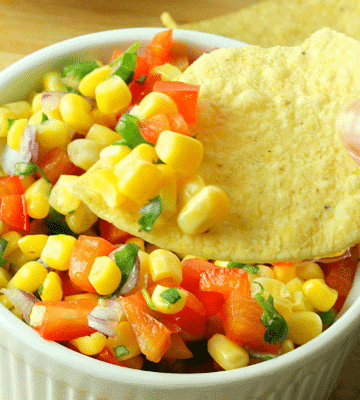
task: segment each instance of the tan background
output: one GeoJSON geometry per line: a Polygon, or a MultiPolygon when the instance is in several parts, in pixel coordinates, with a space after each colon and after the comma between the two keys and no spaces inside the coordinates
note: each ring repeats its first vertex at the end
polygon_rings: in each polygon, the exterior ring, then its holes
{"type": "MultiPolygon", "coordinates": [[[[30,53],[58,41],[83,34],[104,30],[142,26],[162,26],[159,16],[164,11],[169,11],[178,24],[197,21],[236,11],[241,7],[257,2],[256,0],[184,0],[173,2],[162,0],[60,0],[0,0],[0,70],[30,53]]],[[[330,400],[360,400],[360,340],[358,345],[351,354],[341,374],[339,385],[330,400]]]]}

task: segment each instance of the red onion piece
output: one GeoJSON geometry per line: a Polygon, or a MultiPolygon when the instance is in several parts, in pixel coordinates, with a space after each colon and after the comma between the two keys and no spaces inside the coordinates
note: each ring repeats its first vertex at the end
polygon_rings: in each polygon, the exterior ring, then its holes
{"type": "Polygon", "coordinates": [[[109,299],[109,300],[105,306],[96,306],[88,315],[88,325],[99,332],[104,334],[108,336],[115,337],[116,327],[123,313],[123,311],[117,297],[114,297],[109,299]]]}
{"type": "Polygon", "coordinates": [[[39,301],[34,295],[28,292],[24,291],[20,289],[10,289],[2,288],[1,291],[5,294],[16,309],[20,311],[23,315],[24,320],[29,324],[29,315],[34,304],[39,301]]]}
{"type": "Polygon", "coordinates": [[[52,111],[56,109],[59,105],[61,98],[68,92],[56,91],[52,91],[48,92],[44,92],[42,95],[41,100],[42,109],[46,111],[52,111]]]}

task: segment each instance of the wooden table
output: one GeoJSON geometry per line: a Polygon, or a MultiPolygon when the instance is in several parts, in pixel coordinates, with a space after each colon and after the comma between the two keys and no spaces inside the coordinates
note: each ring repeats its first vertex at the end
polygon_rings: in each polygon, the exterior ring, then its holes
{"type": "MultiPolygon", "coordinates": [[[[242,7],[256,2],[256,0],[205,0],[201,1],[191,0],[183,0],[176,2],[169,2],[165,0],[132,0],[126,1],[113,0],[0,0],[0,70],[30,53],[58,41],[84,34],[105,30],[130,27],[150,26],[161,27],[160,14],[165,11],[169,11],[175,20],[180,24],[209,18],[235,11],[242,7]]],[[[342,372],[339,385],[330,400],[360,400],[360,340],[358,345],[351,354],[342,372]]]]}

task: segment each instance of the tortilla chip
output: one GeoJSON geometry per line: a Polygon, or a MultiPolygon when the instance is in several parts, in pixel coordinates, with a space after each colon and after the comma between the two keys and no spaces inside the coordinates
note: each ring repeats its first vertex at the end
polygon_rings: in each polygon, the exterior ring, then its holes
{"type": "Polygon", "coordinates": [[[190,254],[211,259],[229,260],[252,263],[312,259],[345,249],[360,241],[360,169],[347,153],[334,129],[336,116],[343,105],[360,96],[360,80],[357,72],[360,61],[360,43],[340,33],[325,29],[314,34],[300,46],[264,49],[256,46],[217,50],[198,59],[183,74],[182,81],[201,85],[198,123],[195,127],[198,139],[204,144],[205,156],[199,172],[207,184],[214,184],[222,188],[230,197],[230,214],[226,221],[199,235],[194,236],[186,235],[178,228],[175,218],[164,224],[158,224],[148,233],[141,231],[137,222],[139,215],[120,208],[115,210],[107,207],[100,195],[90,191],[86,176],[94,169],[101,168],[101,161],[78,180],[75,192],[95,213],[122,229],[160,247],[184,254],[190,254]]]}
{"type": "MultiPolygon", "coordinates": [[[[327,27],[346,34],[353,38],[360,39],[360,2],[352,0],[270,0],[257,3],[232,13],[206,20],[178,25],[178,28],[212,33],[240,40],[246,43],[267,47],[278,45],[289,46],[300,44],[313,33],[322,28],[327,27]]],[[[174,27],[174,22],[167,12],[161,18],[164,26],[174,27]]]]}

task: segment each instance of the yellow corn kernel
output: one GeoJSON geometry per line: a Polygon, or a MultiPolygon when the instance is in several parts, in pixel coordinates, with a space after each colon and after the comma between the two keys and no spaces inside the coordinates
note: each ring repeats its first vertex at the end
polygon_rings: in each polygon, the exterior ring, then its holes
{"type": "Polygon", "coordinates": [[[289,333],[288,338],[292,340],[295,344],[300,345],[304,344],[321,334],[322,330],[322,322],[320,317],[317,313],[309,311],[298,311],[293,313],[291,318],[288,322],[289,329],[289,333]]]}
{"type": "Polygon", "coordinates": [[[282,315],[287,323],[290,319],[293,312],[292,307],[292,302],[288,299],[284,299],[276,297],[273,298],[274,302],[274,306],[277,311],[282,315]]]}
{"type": "Polygon", "coordinates": [[[208,351],[210,355],[223,369],[228,370],[235,369],[247,366],[249,363],[249,356],[247,352],[241,347],[237,344],[233,342],[224,335],[222,334],[216,333],[208,340],[207,347],[208,351]]]}
{"type": "Polygon", "coordinates": [[[139,247],[139,248],[143,253],[145,250],[145,243],[143,239],[135,237],[130,237],[130,238],[126,240],[126,243],[133,243],[139,247]]]}
{"type": "Polygon", "coordinates": [[[161,75],[161,79],[167,81],[175,81],[179,79],[182,74],[182,71],[177,67],[176,66],[169,63],[165,63],[165,64],[158,66],[153,67],[151,71],[151,74],[159,74],[161,75]]]}
{"type": "Polygon", "coordinates": [[[158,281],[165,278],[173,278],[177,283],[181,283],[182,279],[182,268],[181,263],[179,259],[175,254],[170,251],[163,249],[158,249],[151,252],[149,258],[149,269],[153,281],[158,281]]]}
{"type": "Polygon", "coordinates": [[[217,187],[212,185],[210,185],[203,188],[190,199],[180,211],[177,218],[177,221],[180,228],[184,233],[194,235],[204,232],[214,225],[223,221],[228,213],[229,209],[229,200],[224,191],[217,187]]]}
{"type": "Polygon", "coordinates": [[[30,125],[36,125],[41,124],[43,117],[43,112],[44,111],[40,110],[36,112],[29,118],[28,123],[30,125]]]}
{"type": "Polygon", "coordinates": [[[16,117],[14,113],[12,111],[5,107],[0,107],[0,137],[7,137],[8,129],[8,119],[15,119],[16,117]]]}
{"type": "Polygon", "coordinates": [[[26,201],[29,201],[29,196],[33,195],[35,193],[40,193],[48,197],[50,194],[52,188],[52,184],[48,182],[42,177],[33,183],[26,189],[25,196],[26,201]]]}
{"type": "Polygon", "coordinates": [[[251,293],[253,297],[257,293],[261,291],[260,284],[264,288],[264,292],[270,293],[274,298],[285,299],[291,300],[291,295],[289,291],[284,283],[278,280],[270,278],[262,277],[258,277],[252,281],[251,286],[251,293]]]}
{"type": "Polygon", "coordinates": [[[121,145],[110,145],[101,150],[100,155],[100,160],[101,166],[108,167],[110,168],[113,167],[119,162],[131,153],[131,149],[127,146],[121,145]]]}
{"type": "Polygon", "coordinates": [[[1,304],[8,309],[10,309],[14,306],[13,305],[10,301],[6,295],[2,294],[0,294],[0,304],[1,304]]]}
{"type": "Polygon", "coordinates": [[[314,311],[314,308],[310,301],[304,294],[302,290],[302,289],[299,290],[292,293],[292,310],[295,311],[314,311]]]}
{"type": "Polygon", "coordinates": [[[111,145],[112,143],[121,139],[121,136],[115,131],[111,129],[106,126],[97,124],[94,124],[90,129],[87,134],[85,138],[91,140],[95,141],[100,147],[102,149],[106,147],[111,145]]]}
{"type": "Polygon", "coordinates": [[[39,291],[40,296],[42,301],[49,301],[47,300],[56,301],[61,300],[63,296],[62,283],[60,276],[55,272],[54,271],[50,271],[47,275],[42,285],[40,286],[39,291]]]}
{"type": "Polygon", "coordinates": [[[66,296],[64,298],[65,301],[73,301],[83,299],[91,299],[98,300],[98,295],[95,293],[81,293],[83,294],[78,294],[66,296]]]}
{"type": "Polygon", "coordinates": [[[28,119],[32,114],[32,108],[30,104],[26,101],[16,101],[18,102],[13,102],[4,104],[3,106],[7,108],[15,114],[15,118],[26,119],[28,119]]]}
{"type": "Polygon", "coordinates": [[[297,268],[294,266],[281,266],[275,265],[273,268],[274,275],[275,279],[277,279],[284,283],[286,283],[295,278],[296,278],[296,274],[297,268]]]}
{"type": "Polygon", "coordinates": [[[293,350],[294,350],[295,346],[294,347],[294,342],[290,339],[286,339],[282,344],[280,348],[280,354],[284,354],[289,352],[293,350]]]}
{"type": "Polygon", "coordinates": [[[36,112],[41,111],[42,107],[42,97],[43,93],[36,93],[32,100],[32,112],[34,113],[38,113],[36,112]]]}
{"type": "Polygon", "coordinates": [[[108,257],[106,256],[96,257],[90,271],[88,279],[96,291],[101,295],[109,295],[115,291],[118,287],[121,281],[122,274],[118,266],[108,257]]]}
{"type": "Polygon", "coordinates": [[[180,312],[185,306],[187,296],[187,292],[183,289],[179,288],[169,288],[158,284],[155,288],[151,298],[157,310],[165,314],[174,314],[180,312]],[[175,300],[170,300],[170,302],[164,297],[170,291],[175,292],[177,296],[175,300]]]}
{"type": "Polygon", "coordinates": [[[73,232],[79,234],[84,232],[90,229],[98,219],[97,215],[94,213],[82,202],[78,208],[72,213],[65,216],[66,223],[73,232]]]}
{"type": "Polygon", "coordinates": [[[81,80],[79,84],[79,90],[82,95],[90,97],[95,98],[95,90],[98,84],[106,80],[112,73],[112,68],[108,65],[106,65],[95,69],[84,77],[81,80]]]}
{"type": "Polygon", "coordinates": [[[41,253],[41,259],[50,267],[56,270],[64,271],[69,268],[69,262],[71,253],[74,246],[77,240],[72,236],[61,234],[49,236],[47,241],[41,253]]]}
{"type": "Polygon", "coordinates": [[[20,311],[14,307],[13,306],[10,310],[15,316],[22,320],[23,318],[23,314],[20,312],[22,311],[20,311]]]}
{"type": "MultiPolygon", "coordinates": [[[[132,150],[115,165],[115,173],[119,176],[121,176],[124,169],[130,165],[131,166],[134,162],[141,161],[147,161],[151,163],[155,163],[158,159],[156,152],[153,146],[144,143],[139,145],[132,150]]],[[[123,147],[127,148],[127,146],[119,146],[123,147]]]]}
{"type": "Polygon", "coordinates": [[[178,112],[177,106],[174,100],[166,94],[158,92],[151,92],[143,98],[134,112],[138,118],[143,119],[159,113],[173,113],[178,112]]]}
{"type": "Polygon", "coordinates": [[[205,183],[200,175],[192,175],[188,176],[178,175],[178,187],[179,207],[182,208],[188,200],[205,187],[205,183]]]}
{"type": "Polygon", "coordinates": [[[190,351],[181,335],[176,333],[172,334],[171,335],[171,344],[169,348],[165,353],[163,356],[164,359],[170,359],[179,360],[188,359],[193,357],[193,353],[190,351]]]}
{"type": "Polygon", "coordinates": [[[161,182],[163,176],[161,171],[158,166],[148,161],[135,161],[124,167],[119,174],[117,170],[116,172],[119,178],[119,183],[118,187],[121,192],[132,200],[140,204],[149,199],[151,195],[161,182]]]}
{"type": "Polygon", "coordinates": [[[197,171],[201,163],[203,156],[203,144],[198,140],[189,136],[167,130],[161,132],[155,147],[156,152],[161,160],[166,164],[167,164],[180,174],[185,175],[194,175],[197,171]]]}
{"type": "Polygon", "coordinates": [[[5,249],[2,255],[6,258],[10,253],[19,248],[19,243],[18,243],[21,238],[21,234],[15,231],[10,231],[0,236],[2,237],[1,238],[6,240],[8,242],[5,249]]]}
{"type": "Polygon", "coordinates": [[[107,115],[102,112],[97,108],[95,106],[90,113],[91,114],[93,118],[95,123],[111,128],[115,127],[117,123],[117,119],[115,118],[115,114],[111,115],[107,115]]]}
{"type": "MultiPolygon", "coordinates": [[[[222,268],[227,268],[227,266],[229,263],[229,261],[225,261],[218,260],[214,261],[214,265],[215,265],[222,268]]],[[[189,256],[191,257],[189,258],[195,258],[193,257],[189,256]]]]}
{"type": "Polygon", "coordinates": [[[16,267],[16,271],[17,270],[30,260],[25,256],[19,248],[18,248],[6,256],[6,260],[15,267],[16,267]]]}
{"type": "Polygon", "coordinates": [[[61,81],[61,73],[57,71],[50,71],[43,76],[42,81],[43,87],[45,91],[64,91],[66,90],[64,85],[61,81]]]}
{"type": "Polygon", "coordinates": [[[59,108],[63,121],[67,123],[72,128],[79,132],[87,132],[93,124],[94,122],[93,118],[90,113],[91,109],[91,105],[88,101],[79,95],[72,93],[67,93],[62,97],[60,101],[59,108]]]}
{"type": "Polygon", "coordinates": [[[52,189],[49,198],[49,203],[55,210],[64,215],[68,214],[75,211],[81,204],[81,200],[69,191],[69,187],[75,185],[78,177],[71,175],[61,175],[59,179],[52,189]]]}
{"type": "Polygon", "coordinates": [[[162,211],[159,220],[165,221],[174,215],[177,211],[177,181],[175,172],[172,168],[165,164],[159,164],[158,167],[162,173],[163,178],[160,185],[156,190],[156,195],[159,195],[161,200],[161,205],[162,211]]]}
{"type": "Polygon", "coordinates": [[[267,267],[269,266],[259,264],[258,266],[259,268],[258,272],[256,274],[250,273],[248,273],[248,275],[250,283],[256,278],[261,278],[259,277],[268,278],[274,279],[274,273],[272,269],[273,268],[267,267]]]}
{"type": "Polygon", "coordinates": [[[305,281],[302,288],[303,292],[308,299],[315,308],[320,311],[329,311],[334,305],[336,301],[338,296],[338,292],[327,285],[323,279],[310,279],[305,281]]]}
{"type": "Polygon", "coordinates": [[[8,146],[14,150],[19,151],[20,151],[22,138],[24,130],[29,120],[25,119],[18,119],[14,121],[7,134],[7,142],[8,146]]]}
{"type": "Polygon", "coordinates": [[[117,207],[125,201],[126,197],[119,189],[119,180],[117,176],[112,169],[108,168],[102,168],[90,172],[87,178],[87,182],[90,188],[103,198],[108,206],[112,208],[117,207]]]}
{"type": "Polygon", "coordinates": [[[26,190],[24,195],[26,202],[27,214],[28,212],[29,216],[35,219],[41,219],[45,218],[48,214],[50,209],[49,199],[50,192],[52,187],[51,183],[47,182],[44,178],[41,178],[36,181],[26,190]]]}
{"type": "Polygon", "coordinates": [[[95,89],[95,96],[98,108],[102,112],[107,115],[110,115],[124,109],[130,105],[132,98],[130,90],[128,86],[123,79],[116,75],[113,75],[108,79],[98,84],[95,89]]]}
{"type": "Polygon", "coordinates": [[[11,279],[11,275],[2,267],[0,267],[0,288],[5,288],[10,280],[11,279]]]}
{"type": "Polygon", "coordinates": [[[23,290],[32,293],[36,291],[40,286],[43,282],[48,272],[46,268],[42,263],[35,261],[29,261],[20,268],[12,278],[9,282],[7,286],[9,288],[15,288],[23,290]]]}
{"type": "Polygon", "coordinates": [[[324,279],[324,273],[320,266],[316,263],[308,263],[308,264],[297,266],[296,271],[298,277],[304,279],[304,280],[315,279],[324,279]]]}
{"type": "Polygon", "coordinates": [[[69,143],[67,150],[70,159],[74,164],[83,169],[87,170],[100,159],[100,151],[101,149],[98,143],[92,140],[86,139],[76,139],[69,143]]]}
{"type": "Polygon", "coordinates": [[[74,339],[69,342],[76,347],[81,353],[86,355],[91,356],[95,355],[101,352],[104,348],[106,344],[107,339],[105,335],[99,332],[96,332],[88,336],[85,336],[74,339]]]}
{"type": "Polygon", "coordinates": [[[4,227],[5,226],[3,221],[1,219],[0,222],[0,236],[3,231],[4,227]]]}
{"type": "Polygon", "coordinates": [[[36,235],[27,235],[19,239],[18,244],[23,254],[31,261],[40,258],[42,250],[45,246],[49,236],[42,234],[38,234],[36,235]]]}
{"type": "Polygon", "coordinates": [[[297,277],[296,277],[285,284],[291,294],[293,294],[298,291],[302,291],[303,280],[297,277]]]}
{"type": "Polygon", "coordinates": [[[37,124],[36,129],[36,138],[39,144],[45,148],[62,147],[66,145],[69,141],[70,132],[68,127],[66,123],[60,120],[54,119],[49,119],[43,123],[37,124]]]}
{"type": "Polygon", "coordinates": [[[116,348],[119,346],[125,346],[117,349],[124,355],[119,355],[118,359],[122,360],[129,359],[142,353],[140,349],[135,335],[129,322],[127,321],[123,321],[118,323],[114,337],[109,337],[107,340],[107,345],[116,355],[116,348]]]}

